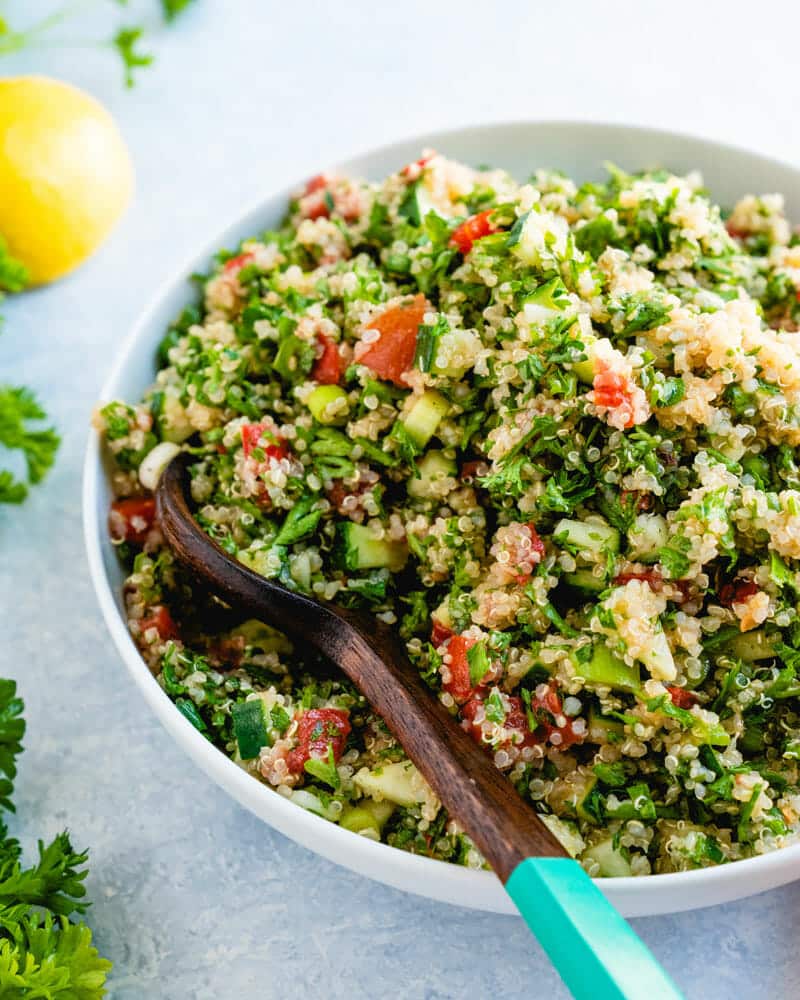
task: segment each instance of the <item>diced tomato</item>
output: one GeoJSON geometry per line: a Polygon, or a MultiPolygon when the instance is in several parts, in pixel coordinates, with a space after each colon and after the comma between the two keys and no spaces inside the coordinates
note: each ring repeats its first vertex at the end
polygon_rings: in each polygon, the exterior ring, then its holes
{"type": "Polygon", "coordinates": [[[255,257],[254,252],[245,252],[227,260],[223,266],[223,272],[230,274],[237,274],[245,266],[253,261],[255,257]]]}
{"type": "Polygon", "coordinates": [[[318,174],[313,177],[306,183],[305,192],[306,195],[316,192],[325,188],[327,183],[325,176],[322,174],[318,174]]]}
{"type": "Polygon", "coordinates": [[[450,240],[450,245],[456,247],[464,256],[471,251],[474,242],[499,230],[489,219],[494,209],[490,209],[470,217],[457,227],[452,234],[450,240]]]}
{"type": "Polygon", "coordinates": [[[307,183],[303,195],[300,200],[300,214],[305,218],[313,220],[330,217],[330,199],[327,188],[328,180],[323,174],[312,177],[307,183]]]}
{"type": "Polygon", "coordinates": [[[328,757],[330,747],[333,751],[334,760],[338,762],[343,752],[347,737],[351,731],[348,711],[330,708],[306,710],[299,719],[297,734],[297,745],[287,756],[287,763],[291,773],[298,774],[303,771],[305,763],[312,757],[324,760],[328,757]]]}
{"type": "MultiPolygon", "coordinates": [[[[510,734],[506,743],[493,745],[493,749],[530,746],[548,741],[556,748],[564,750],[584,739],[583,734],[575,734],[571,720],[567,720],[564,726],[556,726],[555,719],[563,715],[561,701],[554,684],[550,684],[545,695],[531,694],[531,708],[536,727],[532,730],[525,704],[520,696],[509,696],[507,713],[502,727],[510,734]]],[[[461,709],[461,717],[466,723],[465,727],[477,742],[483,742],[482,723],[478,724],[474,720],[484,699],[478,696],[470,699],[461,709]]]]}
{"type": "Polygon", "coordinates": [[[545,553],[545,547],[538,533],[534,524],[530,523],[527,526],[531,539],[533,552],[538,555],[537,562],[540,562],[545,553]]]}
{"type": "Polygon", "coordinates": [[[321,348],[321,353],[315,362],[311,372],[311,378],[322,384],[338,384],[342,374],[342,361],[337,344],[324,334],[320,333],[317,336],[317,341],[321,348]]]}
{"type": "Polygon", "coordinates": [[[428,155],[424,155],[415,161],[406,165],[401,171],[402,176],[409,181],[413,181],[418,179],[424,169],[430,161],[436,154],[432,152],[428,155]]]}
{"type": "Polygon", "coordinates": [[[433,618],[432,621],[431,642],[434,647],[437,648],[448,639],[453,636],[452,630],[440,623],[437,619],[433,618]]]}
{"type": "Polygon", "coordinates": [[[462,481],[471,480],[473,483],[481,474],[481,470],[487,468],[487,464],[485,460],[476,460],[464,462],[461,468],[460,477],[462,481]]]}
{"type": "Polygon", "coordinates": [[[616,586],[621,586],[626,584],[632,580],[639,580],[648,583],[652,590],[656,591],[660,591],[663,585],[663,579],[660,573],[657,569],[651,569],[638,572],[623,572],[614,577],[613,582],[616,586]]]}
{"type": "Polygon", "coordinates": [[[283,459],[287,457],[289,453],[284,441],[270,431],[266,431],[267,440],[261,441],[266,429],[264,424],[257,423],[243,425],[241,431],[242,445],[245,459],[249,458],[254,448],[258,447],[263,450],[267,458],[283,459]]]}
{"type": "Polygon", "coordinates": [[[402,376],[411,369],[415,354],[418,329],[429,306],[424,296],[419,293],[407,304],[395,306],[375,316],[366,329],[379,331],[379,338],[369,343],[360,342],[356,350],[356,360],[370,369],[377,377],[401,386],[405,385],[402,376]]]}
{"type": "Polygon", "coordinates": [[[697,696],[692,692],[678,686],[667,685],[667,690],[674,705],[683,709],[691,709],[698,701],[697,696]]]}
{"type": "Polygon", "coordinates": [[[447,646],[447,653],[450,659],[448,666],[450,674],[450,680],[443,685],[444,689],[451,694],[456,702],[461,703],[473,696],[475,691],[470,681],[469,663],[467,657],[468,650],[474,645],[476,640],[459,635],[453,635],[449,640],[447,646]]]}
{"type": "Polygon", "coordinates": [[[638,490],[626,490],[624,489],[620,491],[620,502],[623,506],[627,506],[629,499],[633,500],[634,506],[637,513],[649,510],[653,504],[653,499],[652,495],[646,492],[638,490]]]}
{"type": "Polygon", "coordinates": [[[176,639],[179,637],[179,632],[168,608],[163,605],[156,605],[151,608],[148,615],[139,620],[139,625],[143,635],[149,628],[155,628],[157,631],[161,640],[176,639]]]}
{"type": "Polygon", "coordinates": [[[626,399],[627,380],[623,376],[608,370],[598,372],[593,381],[594,400],[597,405],[612,408],[620,406],[626,399]]]}
{"type": "Polygon", "coordinates": [[[112,539],[119,542],[124,541],[136,544],[143,544],[148,534],[154,526],[156,514],[155,498],[151,497],[135,497],[112,502],[109,518],[109,531],[112,539]]]}
{"type": "Polygon", "coordinates": [[[744,603],[751,597],[758,593],[760,588],[752,581],[740,579],[723,585],[719,591],[718,598],[719,602],[722,606],[730,608],[735,604],[740,604],[744,603]]]}

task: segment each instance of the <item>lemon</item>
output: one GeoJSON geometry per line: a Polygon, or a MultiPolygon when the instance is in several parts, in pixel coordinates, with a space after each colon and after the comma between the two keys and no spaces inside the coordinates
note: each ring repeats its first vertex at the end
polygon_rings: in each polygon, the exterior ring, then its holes
{"type": "Polygon", "coordinates": [[[94,98],[73,86],[41,75],[0,79],[0,234],[7,242],[10,253],[27,267],[32,285],[52,281],[74,269],[98,248],[121,216],[130,199],[133,186],[133,169],[128,151],[113,118],[94,98]]]}

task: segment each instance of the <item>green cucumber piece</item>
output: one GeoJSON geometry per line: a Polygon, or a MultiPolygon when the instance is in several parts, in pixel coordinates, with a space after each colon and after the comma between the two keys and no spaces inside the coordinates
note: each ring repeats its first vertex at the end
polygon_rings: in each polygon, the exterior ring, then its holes
{"type": "Polygon", "coordinates": [[[627,877],[632,875],[630,864],[620,852],[614,849],[613,838],[609,838],[594,845],[583,853],[582,860],[594,860],[600,865],[600,874],[605,877],[627,877]]]}
{"type": "Polygon", "coordinates": [[[637,694],[641,689],[640,671],[638,665],[629,666],[602,642],[596,642],[592,649],[591,656],[585,660],[579,660],[577,653],[572,653],[571,658],[577,676],[583,678],[588,683],[637,694]]]}
{"type": "Polygon", "coordinates": [[[564,518],[557,523],[553,532],[553,537],[557,544],[562,538],[568,545],[589,556],[593,561],[602,562],[608,553],[618,553],[620,545],[620,532],[606,522],[599,519],[595,520],[580,521],[564,518]]]}
{"type": "Polygon", "coordinates": [[[346,829],[375,840],[380,840],[382,830],[396,808],[394,803],[385,800],[380,802],[370,799],[365,799],[355,805],[347,807],[344,811],[340,820],[339,825],[346,829]]]}
{"type": "Polygon", "coordinates": [[[347,394],[342,388],[336,385],[321,385],[312,391],[306,401],[307,405],[315,420],[324,425],[329,425],[345,421],[347,417],[347,408],[338,409],[332,415],[329,410],[330,405],[338,400],[343,399],[347,400],[347,394]]]}
{"type": "Polygon", "coordinates": [[[457,466],[455,460],[446,456],[445,452],[438,450],[431,450],[417,461],[417,475],[408,480],[407,489],[409,495],[416,498],[425,498],[431,496],[431,488],[439,481],[446,478],[453,478],[457,476],[457,466]]]}
{"type": "Polygon", "coordinates": [[[402,807],[409,808],[424,800],[415,786],[416,767],[409,761],[387,763],[372,770],[363,768],[355,774],[353,781],[363,794],[379,800],[386,800],[402,807]]]}
{"type": "Polygon", "coordinates": [[[232,705],[231,712],[234,735],[237,742],[240,757],[244,760],[249,760],[257,757],[262,747],[271,745],[268,728],[269,720],[268,714],[264,701],[260,698],[252,698],[247,701],[232,705]]]}
{"type": "Polygon", "coordinates": [[[647,562],[657,562],[659,551],[669,545],[669,529],[665,518],[658,514],[641,514],[636,516],[628,534],[628,555],[631,561],[647,562]]]}
{"type": "Polygon", "coordinates": [[[374,568],[387,568],[393,571],[401,569],[407,559],[407,550],[404,543],[375,538],[368,527],[347,521],[338,523],[336,548],[339,563],[346,569],[351,571],[374,568]]]}
{"type": "Polygon", "coordinates": [[[598,593],[602,591],[606,588],[606,581],[604,577],[597,577],[591,570],[584,568],[580,568],[571,573],[565,573],[562,579],[569,585],[587,593],[598,593]]]}
{"type": "Polygon", "coordinates": [[[588,384],[592,384],[596,373],[596,364],[594,354],[594,346],[598,340],[593,335],[581,332],[578,340],[584,345],[584,352],[587,356],[585,360],[573,363],[572,369],[580,381],[588,384]]]}
{"type": "Polygon", "coordinates": [[[435,433],[442,419],[449,410],[449,403],[437,390],[428,389],[414,403],[410,409],[400,420],[410,438],[419,448],[423,448],[435,433]]]}
{"type": "Polygon", "coordinates": [[[768,633],[762,628],[737,635],[725,643],[725,650],[732,656],[747,662],[754,662],[774,658],[776,654],[775,643],[781,640],[778,633],[768,633]]]}
{"type": "Polygon", "coordinates": [[[620,720],[604,716],[593,707],[589,710],[588,721],[588,738],[590,742],[602,744],[619,742],[624,736],[624,723],[620,720]]]}
{"type": "Polygon", "coordinates": [[[575,824],[564,820],[552,814],[540,814],[539,818],[562,845],[569,855],[574,858],[581,854],[585,847],[585,843],[575,824]]]}

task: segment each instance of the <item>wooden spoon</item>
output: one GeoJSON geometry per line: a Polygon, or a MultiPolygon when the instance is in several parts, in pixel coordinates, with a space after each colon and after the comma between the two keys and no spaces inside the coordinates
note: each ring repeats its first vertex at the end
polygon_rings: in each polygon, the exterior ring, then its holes
{"type": "Polygon", "coordinates": [[[233,605],[247,610],[263,621],[317,649],[339,667],[382,718],[446,808],[487,859],[576,997],[597,1000],[625,998],[677,998],[679,993],[629,926],[613,909],[577,862],[571,860],[559,841],[481,749],[429,691],[392,630],[372,616],[313,600],[262,577],[231,557],[197,525],[189,506],[189,456],[185,452],[171,460],[155,490],[159,525],[170,548],[200,581],[233,605]]]}

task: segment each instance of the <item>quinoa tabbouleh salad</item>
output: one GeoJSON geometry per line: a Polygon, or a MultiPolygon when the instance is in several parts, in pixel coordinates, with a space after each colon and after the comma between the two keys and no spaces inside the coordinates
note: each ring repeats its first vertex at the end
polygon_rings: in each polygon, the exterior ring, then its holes
{"type": "Polygon", "coordinates": [[[124,591],[130,630],[158,682],[192,724],[257,779],[304,807],[352,831],[421,854],[477,868],[484,863],[370,707],[346,680],[303,659],[285,636],[195,590],[159,535],[152,492],[164,466],[180,448],[191,454],[191,488],[200,523],[227,551],[259,573],[319,599],[364,609],[397,628],[426,683],[592,875],[613,876],[686,870],[765,853],[800,839],[800,466],[800,243],[785,220],[781,196],[745,197],[725,216],[695,176],[609,171],[608,182],[583,184],[543,170],[521,185],[500,169],[473,169],[429,151],[379,184],[321,175],[296,194],[283,225],[221,253],[201,284],[203,298],[174,321],[158,350],[158,375],[141,402],[111,401],[96,416],[114,465],[110,532],[129,571],[124,591]]]}

